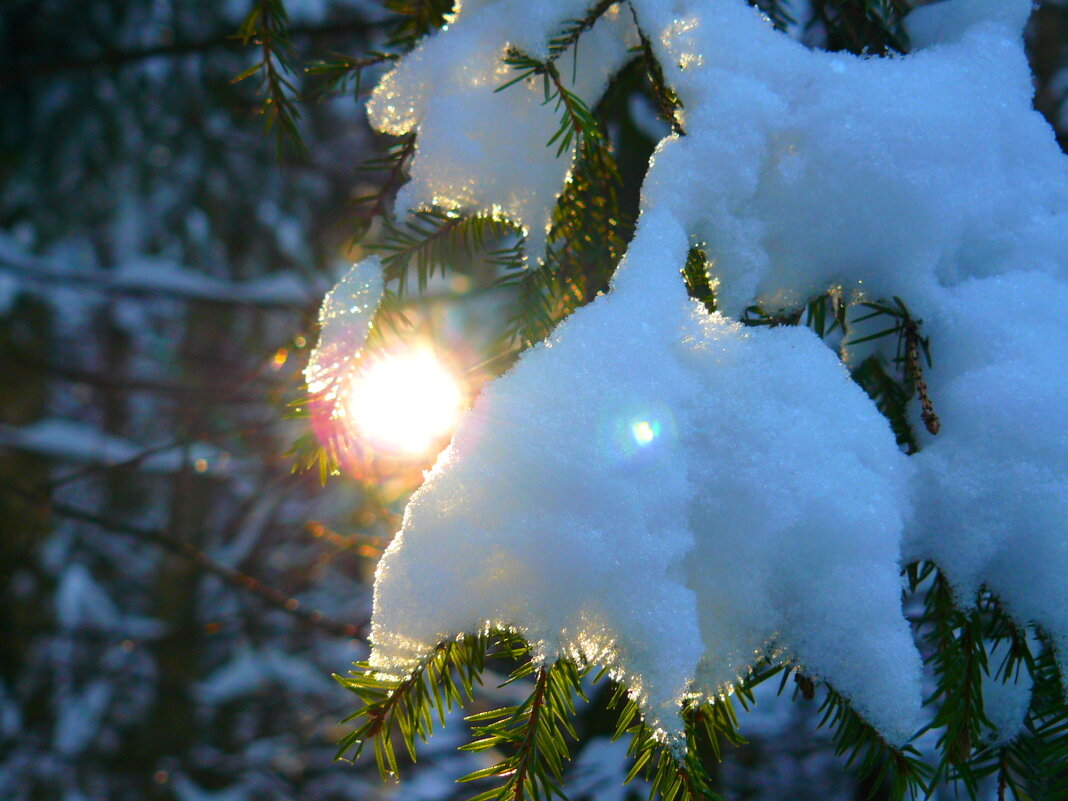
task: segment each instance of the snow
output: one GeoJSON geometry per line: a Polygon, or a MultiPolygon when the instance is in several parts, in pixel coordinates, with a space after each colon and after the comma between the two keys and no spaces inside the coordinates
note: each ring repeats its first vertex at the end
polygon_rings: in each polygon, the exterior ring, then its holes
{"type": "Polygon", "coordinates": [[[319,283],[295,272],[282,271],[258,278],[241,281],[225,280],[163,258],[141,256],[129,258],[109,270],[72,268],[60,258],[43,259],[28,255],[13,237],[0,234],[0,306],[9,302],[16,289],[39,290],[40,285],[50,286],[50,293],[56,293],[55,284],[72,286],[62,288],[69,292],[74,287],[107,294],[148,295],[217,302],[246,303],[268,306],[287,307],[301,306],[323,290],[319,283]]]}
{"type": "Polygon", "coordinates": [[[908,16],[908,31],[910,40],[914,48],[926,48],[939,43],[959,41],[974,25],[986,22],[995,22],[1013,31],[1022,31],[1030,15],[1032,6],[1031,0],[969,0],[965,2],[937,3],[920,7],[908,16]]]}
{"type": "Polygon", "coordinates": [[[746,330],[688,300],[681,282],[667,283],[685,258],[687,238],[668,216],[649,214],[610,292],[570,317],[548,341],[524,354],[515,369],[486,388],[406,511],[402,530],[379,563],[374,607],[372,664],[386,672],[403,673],[441,638],[494,625],[514,625],[549,658],[568,653],[585,654],[623,677],[655,723],[673,734],[680,723],[672,711],[689,690],[715,695],[743,675],[759,653],[787,653],[846,692],[860,709],[899,742],[913,733],[920,703],[919,660],[902,614],[897,560],[909,466],[883,420],[830,351],[807,329],[746,330]]]}
{"type": "MultiPolygon", "coordinates": [[[[1009,675],[1001,675],[999,667],[1006,654],[998,649],[999,643],[987,643],[989,670],[982,677],[982,687],[984,714],[993,727],[985,743],[993,747],[1007,744],[1024,732],[1033,689],[1033,680],[1029,672],[1023,667],[1009,675]]],[[[1037,638],[1030,637],[1030,643],[1034,651],[1039,650],[1037,638]]]]}
{"type": "Polygon", "coordinates": [[[103,679],[96,679],[88,684],[81,692],[65,699],[59,710],[53,735],[53,745],[56,751],[67,757],[76,756],[91,745],[112,700],[113,688],[110,682],[103,679]]]}
{"type": "Polygon", "coordinates": [[[1022,272],[967,281],[943,292],[943,302],[929,321],[936,362],[927,379],[945,426],[914,459],[919,469],[916,478],[917,519],[906,542],[905,559],[931,559],[946,569],[962,603],[971,605],[981,584],[989,586],[1019,621],[1037,623],[1054,639],[1062,666],[1068,656],[1068,604],[1063,577],[1068,571],[1068,539],[1064,536],[1068,513],[1068,416],[1063,412],[1068,385],[1063,366],[1068,356],[1068,324],[1061,315],[1041,313],[1068,301],[1068,283],[1040,274],[1022,272]]]}
{"type": "Polygon", "coordinates": [[[319,314],[320,338],[310,357],[304,373],[310,392],[319,393],[335,385],[344,378],[367,338],[384,291],[381,263],[379,256],[372,256],[354,265],[324,298],[319,314]]]}
{"type": "MultiPolygon", "coordinates": [[[[609,292],[574,314],[483,392],[406,510],[402,530],[378,565],[371,664],[385,673],[406,673],[441,639],[493,625],[515,626],[546,658],[579,653],[614,670],[669,738],[678,733],[677,704],[689,692],[711,695],[727,690],[761,654],[793,660],[838,689],[892,744],[906,741],[919,723],[920,660],[901,610],[900,564],[931,558],[947,573],[964,605],[985,584],[1018,620],[1049,632],[1068,668],[1068,537],[1067,325],[1059,311],[1068,301],[1068,163],[1031,103],[1031,79],[1021,40],[1030,0],[951,0],[916,11],[907,22],[916,50],[908,56],[869,58],[806,49],[740,0],[636,0],[631,4],[683,106],[679,119],[687,134],[664,137],[648,167],[638,229],[609,292]],[[931,338],[935,361],[927,379],[944,428],[910,461],[896,448],[890,429],[832,352],[806,328],[744,329],[734,321],[751,302],[789,306],[837,285],[849,299],[903,297],[931,338]],[[709,314],[687,299],[678,274],[692,242],[707,252],[722,314],[709,314]]],[[[578,15],[570,1],[539,4],[530,18],[503,1],[465,4],[457,20],[404,58],[379,84],[368,107],[373,125],[388,133],[416,132],[418,149],[399,207],[436,206],[505,215],[527,229],[528,256],[538,256],[551,207],[566,179],[567,162],[544,145],[556,125],[534,85],[493,92],[509,75],[499,58],[508,42],[535,53],[562,20],[578,15]]],[[[592,106],[635,35],[627,16],[615,14],[583,36],[578,59],[578,92],[592,106]]]]}
{"type": "Polygon", "coordinates": [[[60,627],[67,631],[86,629],[145,639],[158,638],[166,632],[166,626],[156,619],[122,612],[101,584],[97,582],[84,564],[77,562],[68,565],[63,569],[55,595],[55,615],[60,627]]]}
{"type": "Polygon", "coordinates": [[[89,424],[68,419],[47,417],[23,426],[0,425],[0,447],[9,447],[57,460],[86,465],[106,465],[135,464],[141,472],[163,474],[178,472],[191,465],[201,464],[205,468],[197,472],[209,474],[225,472],[234,464],[215,447],[205,442],[190,443],[186,446],[141,446],[123,438],[109,434],[89,424]]]}
{"type": "Polygon", "coordinates": [[[904,58],[868,58],[810,50],[773,30],[757,13],[736,0],[716,0],[678,20],[672,2],[639,2],[639,20],[665,33],[653,40],[667,77],[684,102],[687,136],[664,139],[652,162],[644,189],[644,207],[668,208],[715,258],[721,309],[735,317],[757,298],[796,303],[837,283],[877,297],[903,296],[923,318],[936,287],[974,275],[1024,268],[1056,272],[1068,241],[1068,167],[1049,128],[1031,106],[1031,80],[1020,36],[1021,8],[1025,19],[1029,2],[951,2],[932,6],[922,23],[938,8],[949,41],[933,41],[933,24],[916,25],[931,40],[930,46],[904,58]]]}
{"type": "Polygon", "coordinates": [[[198,699],[206,705],[216,705],[262,691],[274,685],[283,687],[288,693],[313,694],[322,691],[328,682],[326,676],[306,660],[288,653],[277,647],[266,646],[256,649],[246,647],[239,651],[228,661],[219,667],[197,685],[198,699]]]}
{"type": "MultiPolygon", "coordinates": [[[[417,133],[417,151],[411,165],[410,181],[397,196],[397,211],[433,206],[509,218],[520,226],[526,235],[526,257],[536,261],[544,252],[552,211],[570,170],[574,146],[558,157],[555,146],[545,147],[559,127],[561,112],[553,101],[547,104],[541,78],[526,80],[499,92],[494,91],[516,75],[501,59],[508,44],[536,57],[544,57],[547,39],[564,19],[584,16],[587,0],[564,0],[552,3],[530,3],[525,0],[500,0],[486,3],[463,2],[458,18],[443,30],[428,37],[378,84],[367,108],[373,127],[391,134],[417,133]]],[[[616,7],[582,38],[577,54],[572,47],[557,60],[568,90],[592,105],[603,92],[611,75],[629,59],[628,47],[636,43],[628,15],[616,7]]]]}
{"type": "Polygon", "coordinates": [[[60,458],[67,461],[95,464],[116,464],[126,462],[136,458],[141,451],[127,440],[107,434],[85,423],[54,418],[46,418],[28,425],[19,427],[0,425],[0,444],[26,451],[60,458]]]}
{"type": "Polygon", "coordinates": [[[66,629],[86,627],[108,630],[117,628],[121,616],[114,603],[103,588],[95,581],[85,564],[75,563],[64,569],[55,597],[56,615],[59,624],[66,629]]]}

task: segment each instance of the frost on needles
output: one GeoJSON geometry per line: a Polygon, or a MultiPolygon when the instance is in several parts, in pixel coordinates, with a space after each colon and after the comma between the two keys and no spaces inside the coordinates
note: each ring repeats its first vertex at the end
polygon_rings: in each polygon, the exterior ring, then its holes
{"type": "MultiPolygon", "coordinates": [[[[669,737],[682,730],[677,707],[688,694],[711,696],[728,688],[761,656],[790,660],[837,689],[892,743],[903,743],[919,725],[921,661],[902,611],[900,569],[920,559],[936,561],[964,607],[986,586],[1021,624],[1035,624],[1068,654],[1068,419],[1063,413],[1068,355],[1068,163],[1031,103],[1031,82],[1021,40],[1030,0],[950,0],[921,8],[906,18],[914,52],[884,59],[814,51],[781,34],[742,0],[633,0],[608,12],[582,38],[571,91],[592,107],[636,40],[649,44],[680,104],[676,133],[661,141],[648,168],[637,231],[609,292],[578,311],[483,392],[405,512],[403,528],[381,561],[376,578],[371,665],[386,674],[406,674],[441,640],[493,626],[515,627],[545,659],[579,655],[613,670],[669,737]],[[903,297],[938,349],[926,381],[939,404],[942,433],[921,436],[919,454],[902,454],[886,421],[831,350],[807,328],[744,328],[737,321],[749,304],[786,308],[835,286],[851,302],[903,297]],[[679,273],[693,244],[706,253],[720,311],[712,314],[688,298],[679,273]]],[[[418,149],[401,207],[440,207],[509,217],[526,231],[528,260],[542,255],[553,205],[567,181],[573,151],[546,146],[559,116],[534,80],[494,92],[510,78],[501,56],[520,51],[541,59],[563,21],[584,15],[587,2],[466,2],[449,26],[429,36],[378,85],[369,106],[372,123],[387,133],[415,133],[418,149]]],[[[848,364],[884,344],[842,345],[848,364]]]]}

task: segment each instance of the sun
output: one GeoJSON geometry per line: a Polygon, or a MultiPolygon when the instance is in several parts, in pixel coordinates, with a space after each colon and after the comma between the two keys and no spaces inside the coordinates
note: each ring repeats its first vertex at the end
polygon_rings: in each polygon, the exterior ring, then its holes
{"type": "Polygon", "coordinates": [[[344,404],[346,415],[357,437],[376,451],[399,456],[413,457],[426,453],[453,430],[463,409],[464,394],[460,382],[442,361],[430,349],[416,349],[410,351],[389,353],[367,361],[361,370],[354,373],[347,390],[344,404]]]}

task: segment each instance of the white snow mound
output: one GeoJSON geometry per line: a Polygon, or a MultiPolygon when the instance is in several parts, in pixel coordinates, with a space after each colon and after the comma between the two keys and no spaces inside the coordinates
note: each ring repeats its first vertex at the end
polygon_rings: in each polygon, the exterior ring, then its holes
{"type": "MultiPolygon", "coordinates": [[[[463,3],[458,19],[426,39],[378,84],[367,107],[371,124],[380,131],[397,135],[416,131],[417,150],[410,168],[410,180],[397,195],[396,211],[435,207],[506,218],[516,223],[526,235],[525,255],[533,263],[545,252],[552,210],[568,176],[572,162],[574,143],[557,157],[557,145],[546,146],[560,127],[562,108],[546,100],[544,82],[539,76],[495,92],[518,74],[502,60],[511,47],[536,57],[546,57],[546,42],[563,20],[585,15],[586,2],[532,3],[527,0],[501,0],[487,3],[463,3]]],[[[604,91],[610,78],[629,58],[628,48],[635,43],[630,15],[615,7],[582,37],[579,51],[567,50],[558,59],[559,70],[566,79],[567,89],[592,106],[604,91]]]]}
{"type": "MultiPolygon", "coordinates": [[[[918,559],[935,559],[967,604],[985,584],[1022,623],[1038,623],[1068,655],[1068,413],[1068,327],[1060,311],[1068,300],[1068,162],[1031,102],[1031,80],[1021,38],[1030,0],[950,0],[917,10],[907,21],[914,53],[880,59],[813,51],[777,31],[743,0],[632,0],[633,17],[616,9],[581,36],[574,91],[593,106],[641,26],[683,106],[679,120],[687,134],[663,139],[648,169],[638,230],[610,293],[577,312],[484,392],[406,511],[403,529],[381,562],[376,580],[372,664],[389,673],[406,672],[441,639],[492,625],[515,625],[547,657],[578,651],[613,667],[666,732],[679,730],[674,709],[686,692],[720,692],[765,652],[788,657],[837,687],[893,743],[912,733],[920,700],[920,661],[901,610],[899,564],[918,559]],[[833,286],[874,299],[904,298],[930,337],[935,364],[926,377],[943,427],[911,462],[897,450],[888,426],[831,353],[806,329],[745,330],[733,321],[750,303],[796,304],[833,286]],[[708,254],[721,314],[709,315],[688,300],[678,274],[691,242],[708,254]]],[[[562,22],[585,11],[576,0],[530,3],[467,1],[457,19],[406,56],[375,90],[368,112],[380,131],[417,134],[418,149],[400,207],[436,206],[509,216],[528,231],[528,254],[538,255],[571,161],[545,145],[558,124],[537,80],[494,93],[512,72],[500,59],[510,45],[545,58],[545,43],[562,22]]]]}
{"type": "Polygon", "coordinates": [[[387,673],[405,673],[441,639],[491,626],[514,626],[547,657],[579,652],[611,667],[627,681],[655,723],[671,734],[681,725],[675,710],[686,691],[721,692],[769,649],[795,657],[810,673],[832,680],[890,738],[900,743],[913,732],[920,703],[919,661],[902,614],[898,556],[909,465],[882,419],[831,352],[808,329],[747,330],[690,302],[676,273],[688,250],[685,234],[669,216],[648,214],[610,294],[575,313],[547,341],[527,352],[510,372],[486,388],[406,511],[401,532],[380,562],[376,581],[372,665],[387,673]]]}

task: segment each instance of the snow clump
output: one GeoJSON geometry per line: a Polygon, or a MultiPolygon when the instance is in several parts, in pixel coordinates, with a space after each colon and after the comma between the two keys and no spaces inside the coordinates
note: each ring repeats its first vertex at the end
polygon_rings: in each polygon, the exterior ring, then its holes
{"type": "MultiPolygon", "coordinates": [[[[515,71],[503,61],[510,46],[537,58],[548,58],[548,41],[563,20],[585,15],[588,0],[557,0],[530,4],[529,0],[501,0],[497,2],[464,2],[457,18],[440,31],[428,37],[379,82],[368,105],[371,123],[377,130],[396,135],[416,133],[416,152],[410,168],[410,179],[396,199],[397,210],[434,206],[509,218],[525,231],[527,257],[536,260],[545,250],[553,206],[568,177],[575,144],[557,157],[557,145],[546,146],[559,127],[560,113],[554,102],[547,103],[542,80],[525,81],[498,92],[493,91],[515,77],[515,71]]],[[[628,12],[615,6],[581,40],[581,47],[564,51],[557,57],[569,90],[592,107],[616,71],[630,58],[629,48],[638,43],[628,12]]]]}
{"type": "MultiPolygon", "coordinates": [[[[914,11],[906,21],[915,49],[910,55],[873,59],[810,50],[774,29],[742,0],[632,0],[633,16],[616,8],[582,36],[573,90],[592,107],[642,28],[682,105],[678,121],[687,134],[665,137],[648,166],[637,233],[608,293],[574,314],[481,395],[405,513],[402,530],[379,564],[375,592],[372,665],[387,673],[406,673],[441,639],[493,625],[516,626],[547,658],[579,652],[614,669],[666,733],[680,730],[676,708],[685,694],[722,692],[762,655],[791,658],[841,691],[891,743],[902,743],[913,732],[920,703],[920,660],[901,611],[900,564],[935,559],[966,604],[986,584],[1022,623],[1038,622],[1068,654],[1068,600],[1061,577],[1068,571],[1068,440],[1067,325],[1047,311],[1068,302],[1068,163],[1031,103],[1031,83],[1021,38],[1030,0],[950,0],[914,11]],[[747,329],[733,321],[751,303],[787,306],[838,285],[852,298],[904,298],[930,336],[936,363],[927,376],[943,427],[911,461],[898,450],[888,426],[829,349],[805,328],[747,329]],[[694,242],[706,252],[721,314],[709,314],[688,299],[678,274],[694,242]]],[[[510,46],[544,59],[547,41],[566,19],[583,15],[586,2],[465,2],[454,21],[406,56],[380,83],[368,107],[373,125],[385,132],[417,134],[412,177],[397,204],[504,215],[526,229],[529,254],[537,256],[572,159],[546,146],[559,118],[534,80],[494,93],[513,73],[501,59],[510,46]]]]}
{"type": "Polygon", "coordinates": [[[909,466],[882,418],[832,353],[806,328],[748,330],[691,302],[677,274],[689,246],[684,232],[668,215],[650,212],[615,280],[612,292],[567,318],[547,341],[525,353],[510,372],[487,387],[408,506],[402,530],[380,562],[374,604],[372,665],[386,673],[406,673],[438,640],[490,626],[514,626],[548,658],[578,653],[612,668],[642,701],[651,720],[668,733],[679,732],[678,702],[689,691],[715,695],[745,675],[757,654],[772,652],[797,658],[813,675],[827,677],[896,743],[912,734],[920,704],[920,661],[902,614],[897,560],[909,466]]]}
{"type": "Polygon", "coordinates": [[[370,333],[374,317],[384,293],[384,284],[380,257],[373,255],[354,265],[325,297],[319,312],[320,338],[310,357],[304,372],[309,391],[313,393],[330,392],[347,375],[370,333]]]}

